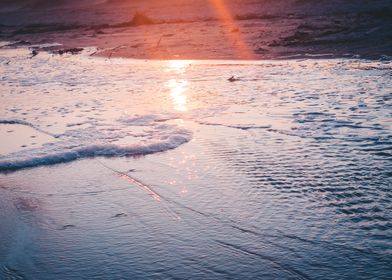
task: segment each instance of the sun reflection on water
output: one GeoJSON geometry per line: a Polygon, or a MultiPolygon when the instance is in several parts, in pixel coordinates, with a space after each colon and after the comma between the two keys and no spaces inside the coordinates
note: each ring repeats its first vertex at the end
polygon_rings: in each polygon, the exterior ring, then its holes
{"type": "Polygon", "coordinates": [[[182,112],[187,111],[187,96],[185,93],[188,87],[189,82],[186,80],[182,80],[172,79],[170,80],[169,80],[167,85],[170,90],[170,96],[172,100],[174,107],[175,110],[182,111],[182,112]]]}
{"type": "Polygon", "coordinates": [[[192,61],[190,60],[172,60],[168,61],[168,66],[167,70],[170,72],[182,73],[185,72],[186,68],[187,68],[191,65],[192,61]]]}
{"type": "Polygon", "coordinates": [[[178,77],[168,80],[167,85],[170,92],[170,97],[172,101],[174,109],[178,111],[184,112],[188,110],[187,104],[188,100],[186,93],[188,88],[189,82],[185,79],[181,79],[181,74],[185,73],[186,69],[191,65],[192,61],[188,60],[172,60],[168,61],[167,70],[165,71],[175,73],[178,77]]]}

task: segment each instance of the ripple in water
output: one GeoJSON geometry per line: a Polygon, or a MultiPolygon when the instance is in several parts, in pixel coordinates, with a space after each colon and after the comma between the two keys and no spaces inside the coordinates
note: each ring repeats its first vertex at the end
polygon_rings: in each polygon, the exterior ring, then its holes
{"type": "Polygon", "coordinates": [[[12,279],[25,276],[34,279],[52,279],[60,275],[65,279],[103,279],[110,274],[113,279],[127,278],[186,279],[254,278],[265,279],[391,279],[392,187],[392,120],[391,63],[341,59],[245,62],[219,61],[147,61],[94,58],[86,56],[59,56],[42,53],[30,60],[25,49],[2,49],[0,61],[2,73],[1,84],[0,125],[8,127],[0,133],[22,133],[19,127],[28,127],[26,137],[21,138],[12,151],[0,155],[0,169],[3,173],[0,178],[0,220],[4,226],[0,228],[0,276],[12,279]],[[233,76],[237,78],[234,83],[226,80],[233,76]]]}

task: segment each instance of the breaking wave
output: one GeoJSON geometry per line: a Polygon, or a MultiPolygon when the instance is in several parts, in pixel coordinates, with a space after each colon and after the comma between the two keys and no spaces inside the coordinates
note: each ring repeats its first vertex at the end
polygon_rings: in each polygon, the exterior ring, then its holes
{"type": "MultiPolygon", "coordinates": [[[[4,156],[0,156],[0,172],[12,171],[20,169],[68,162],[79,159],[96,157],[100,156],[109,157],[134,156],[145,155],[173,149],[191,140],[192,136],[191,132],[185,129],[180,128],[175,125],[164,124],[160,118],[149,115],[119,121],[117,127],[110,126],[102,128],[98,125],[96,127],[73,129],[66,132],[53,138],[53,142],[46,143],[39,148],[24,150],[9,154],[4,156]],[[132,133],[132,127],[136,126],[144,126],[149,128],[141,133],[132,133]]],[[[0,124],[12,124],[25,125],[31,127],[36,127],[24,121],[12,120],[0,120],[0,124]]]]}

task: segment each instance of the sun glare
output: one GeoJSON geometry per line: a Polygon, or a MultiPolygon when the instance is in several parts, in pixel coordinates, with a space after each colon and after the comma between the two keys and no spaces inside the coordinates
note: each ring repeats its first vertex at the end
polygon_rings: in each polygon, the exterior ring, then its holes
{"type": "Polygon", "coordinates": [[[167,88],[169,89],[170,98],[172,102],[174,110],[184,112],[188,110],[187,105],[187,99],[186,90],[187,92],[189,82],[185,79],[181,79],[181,76],[192,63],[192,60],[170,60],[167,65],[166,72],[174,73],[176,77],[168,80],[167,84],[167,88]]]}
{"type": "Polygon", "coordinates": [[[167,71],[171,72],[182,73],[191,65],[192,61],[190,60],[171,60],[169,61],[168,62],[168,66],[167,71]]]}
{"type": "Polygon", "coordinates": [[[181,112],[187,111],[187,97],[185,93],[188,87],[188,81],[186,80],[180,80],[172,79],[168,81],[168,87],[170,90],[170,96],[172,100],[174,109],[178,111],[183,111],[181,112]]]}
{"type": "Polygon", "coordinates": [[[244,39],[242,37],[240,32],[238,32],[239,28],[234,17],[233,16],[230,10],[227,6],[224,0],[210,0],[211,4],[221,20],[225,27],[225,34],[235,50],[238,56],[239,57],[247,59],[252,59],[253,55],[244,39]]]}

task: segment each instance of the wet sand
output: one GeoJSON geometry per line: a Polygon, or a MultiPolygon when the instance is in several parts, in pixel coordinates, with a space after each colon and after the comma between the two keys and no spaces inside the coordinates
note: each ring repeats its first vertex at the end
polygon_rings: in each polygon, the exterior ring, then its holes
{"type": "MultiPolygon", "coordinates": [[[[318,171],[310,166],[296,170],[295,165],[305,163],[285,158],[285,168],[273,171],[270,159],[262,165],[240,164],[244,158],[238,151],[237,140],[249,137],[247,132],[233,134],[234,129],[210,127],[201,127],[193,142],[168,152],[139,158],[95,159],[82,160],[66,164],[25,170],[1,176],[1,231],[0,276],[31,279],[106,279],[109,274],[112,279],[159,279],[202,278],[207,279],[249,277],[268,279],[353,279],[387,279],[391,275],[389,250],[387,238],[390,229],[382,228],[382,220],[365,221],[356,223],[352,220],[368,216],[361,211],[361,200],[351,196],[354,192],[337,185],[333,191],[329,184],[313,189],[282,183],[280,190],[270,184],[287,172],[291,172],[292,181],[296,176],[292,172],[307,172],[308,184],[316,185],[318,171]],[[123,172],[144,185],[137,184],[125,176],[119,175],[117,171],[123,172]],[[263,168],[272,170],[269,176],[262,179],[263,168]],[[147,185],[157,196],[153,195],[142,186],[147,185]],[[237,135],[227,142],[227,134],[237,135]],[[216,141],[226,141],[217,149],[216,141]],[[363,227],[373,228],[366,231],[363,227]]],[[[264,159],[271,155],[274,149],[270,147],[264,159]]],[[[242,155],[252,151],[242,148],[242,155]]],[[[265,135],[272,140],[274,135],[265,135]]]]}
{"type": "Polygon", "coordinates": [[[17,134],[21,143],[12,143],[15,150],[0,155],[0,279],[106,279],[109,274],[112,279],[214,279],[220,278],[303,279],[388,279],[391,275],[391,156],[391,62],[352,59],[245,61],[153,61],[92,57],[89,53],[56,55],[42,51],[33,58],[29,49],[3,48],[0,57],[3,73],[0,110],[2,133],[17,134]]]}

